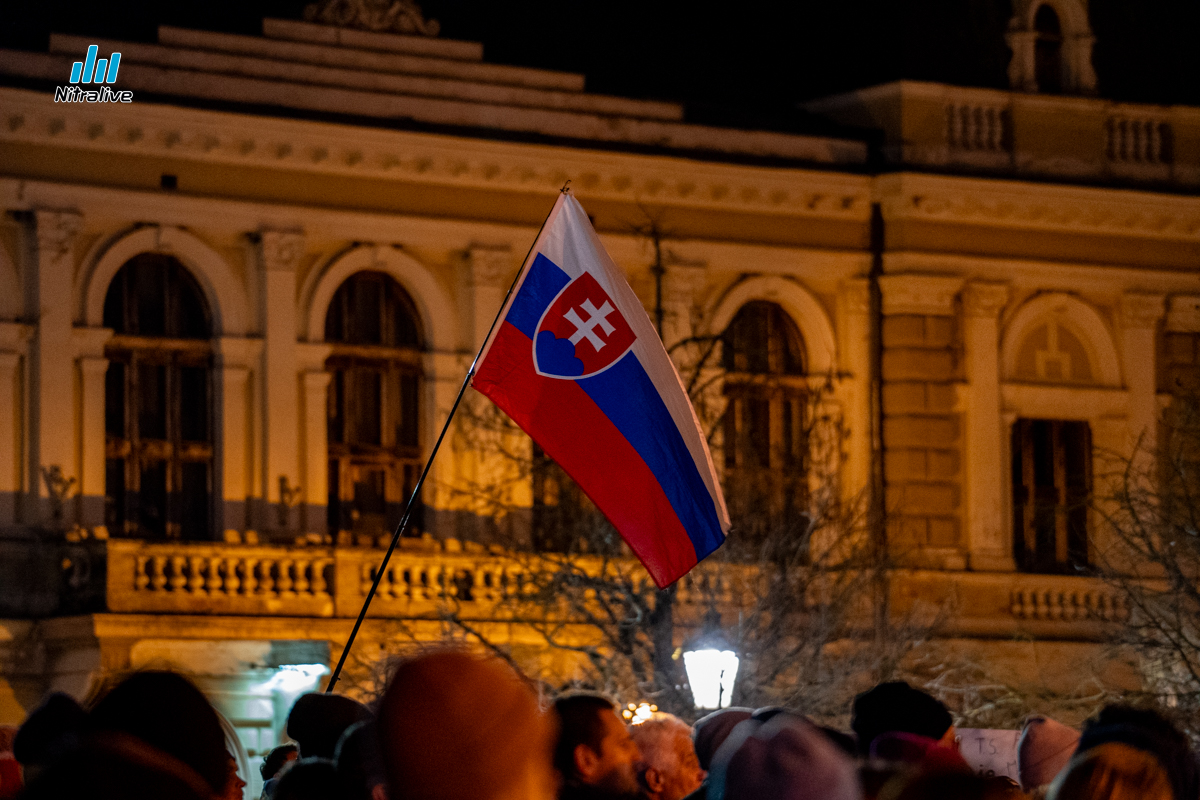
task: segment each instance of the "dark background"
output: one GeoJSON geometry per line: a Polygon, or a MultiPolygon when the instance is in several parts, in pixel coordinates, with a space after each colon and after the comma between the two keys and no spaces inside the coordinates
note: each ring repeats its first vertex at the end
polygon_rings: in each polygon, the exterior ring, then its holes
{"type": "MultiPolygon", "coordinates": [[[[423,0],[425,15],[441,22],[441,37],[483,41],[486,61],[584,72],[589,91],[627,96],[685,101],[692,120],[788,127],[798,101],[902,78],[1006,89],[1009,52],[1003,37],[1011,11],[1011,0],[751,0],[717,5],[677,0],[423,0]]],[[[1090,16],[1097,41],[1094,57],[1102,97],[1128,101],[1200,105],[1200,0],[1090,0],[1090,16]]],[[[257,34],[263,16],[300,19],[305,0],[218,0],[170,2],[147,0],[4,0],[0,20],[0,46],[44,50],[49,31],[153,42],[157,24],[257,34]]]]}

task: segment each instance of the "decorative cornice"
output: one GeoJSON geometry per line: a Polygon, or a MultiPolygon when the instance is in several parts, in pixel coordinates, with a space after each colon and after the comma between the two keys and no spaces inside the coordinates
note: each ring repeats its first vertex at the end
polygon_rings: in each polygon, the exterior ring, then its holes
{"type": "Polygon", "coordinates": [[[1098,189],[943,176],[909,174],[880,178],[879,183],[886,218],[983,225],[1018,229],[1192,240],[1200,240],[1200,199],[1126,190],[1098,189]]]}
{"type": "Polygon", "coordinates": [[[963,292],[963,302],[964,310],[967,316],[995,318],[1008,301],[1010,292],[1007,284],[978,282],[969,282],[963,292]]]}
{"type": "Polygon", "coordinates": [[[1153,328],[1164,313],[1164,296],[1160,294],[1150,294],[1128,293],[1122,296],[1120,304],[1120,314],[1122,326],[1126,328],[1153,328]]]}
{"type": "Polygon", "coordinates": [[[674,157],[602,152],[554,145],[517,144],[431,134],[352,127],[320,122],[258,117],[214,111],[136,104],[53,104],[43,93],[0,87],[0,141],[60,147],[87,152],[190,160],[205,163],[457,187],[553,195],[568,178],[579,193],[589,198],[776,215],[864,222],[870,215],[870,179],[861,175],[700,162],[674,157]]]}
{"type": "Polygon", "coordinates": [[[961,277],[908,274],[883,276],[879,279],[883,303],[883,314],[888,315],[913,314],[918,315],[953,315],[955,298],[965,281],[961,277]]]}

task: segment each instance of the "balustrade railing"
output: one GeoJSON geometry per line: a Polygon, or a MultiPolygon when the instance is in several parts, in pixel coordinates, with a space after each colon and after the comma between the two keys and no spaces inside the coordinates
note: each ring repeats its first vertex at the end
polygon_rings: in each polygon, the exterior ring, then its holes
{"type": "Polygon", "coordinates": [[[1107,156],[1110,161],[1128,163],[1154,165],[1171,163],[1172,158],[1171,129],[1169,124],[1155,119],[1141,119],[1122,116],[1111,116],[1107,121],[1107,156]]]}
{"type": "Polygon", "coordinates": [[[952,150],[1000,153],[1006,152],[1008,148],[1008,113],[1003,107],[968,103],[951,103],[946,106],[947,142],[952,150]]]}

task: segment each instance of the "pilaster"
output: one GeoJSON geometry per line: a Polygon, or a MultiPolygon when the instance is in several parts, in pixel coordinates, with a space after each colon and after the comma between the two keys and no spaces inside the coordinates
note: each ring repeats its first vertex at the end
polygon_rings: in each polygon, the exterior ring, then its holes
{"type": "Polygon", "coordinates": [[[868,489],[871,475],[871,402],[870,367],[870,285],[866,278],[857,278],[842,282],[839,293],[840,309],[839,351],[843,360],[838,368],[849,376],[847,411],[848,438],[846,460],[843,472],[843,486],[848,497],[856,497],[868,489]]]}
{"type": "MultiPolygon", "coordinates": [[[[269,504],[279,504],[285,500],[280,493],[285,480],[289,488],[300,486],[302,490],[299,444],[301,436],[297,361],[296,274],[304,249],[304,235],[296,231],[263,230],[257,235],[261,262],[263,287],[264,372],[262,401],[263,405],[264,445],[263,474],[264,500],[269,504]]],[[[297,508],[289,508],[285,530],[298,532],[301,513],[297,508]]],[[[269,518],[272,527],[278,526],[280,520],[274,514],[269,518]]]]}
{"type": "Polygon", "coordinates": [[[72,332],[75,346],[80,396],[77,436],[79,443],[78,485],[74,488],[78,491],[78,521],[82,527],[93,528],[104,524],[105,484],[106,480],[105,379],[109,363],[104,354],[105,343],[112,337],[112,330],[105,328],[75,328],[72,332]]]}
{"type": "Polygon", "coordinates": [[[221,337],[216,340],[216,368],[215,372],[217,433],[216,454],[221,476],[221,490],[217,519],[227,534],[241,532],[258,524],[256,519],[264,516],[265,511],[261,483],[254,480],[259,460],[261,436],[255,409],[255,377],[258,373],[263,347],[263,340],[255,338],[221,337]]]}
{"type": "Polygon", "coordinates": [[[16,523],[20,496],[24,489],[24,413],[22,372],[27,340],[30,334],[29,327],[20,323],[0,322],[0,526],[16,523]]]}
{"type": "Polygon", "coordinates": [[[966,566],[965,545],[962,534],[962,424],[957,408],[956,383],[962,379],[957,353],[956,297],[963,284],[962,278],[914,274],[881,276],[883,323],[882,336],[883,428],[885,495],[888,518],[888,540],[894,556],[907,563],[931,568],[960,569],[966,566]]]}
{"type": "Polygon", "coordinates": [[[492,323],[501,309],[508,284],[517,269],[511,251],[508,247],[490,247],[475,245],[467,251],[467,277],[471,292],[470,318],[473,324],[471,340],[476,351],[481,347],[492,323]]]}
{"type": "Polygon", "coordinates": [[[302,434],[301,491],[304,498],[301,523],[304,531],[323,534],[327,532],[328,480],[327,414],[328,392],[331,376],[324,366],[333,346],[323,344],[300,344],[298,348],[298,361],[300,370],[303,423],[302,434]]]}
{"type": "Polygon", "coordinates": [[[1128,293],[1121,298],[1120,319],[1122,332],[1123,370],[1130,395],[1129,410],[1129,447],[1138,446],[1141,454],[1154,453],[1158,418],[1157,391],[1157,327],[1164,314],[1164,295],[1128,293]]]}
{"type": "MultiPolygon", "coordinates": [[[[29,482],[30,502],[24,509],[25,522],[36,524],[46,521],[49,513],[48,492],[41,477],[43,468],[60,467],[67,479],[79,480],[76,431],[70,420],[76,420],[71,308],[75,271],[74,248],[83,223],[82,215],[74,211],[36,210],[34,216],[37,250],[28,281],[37,320],[29,359],[30,389],[29,482]]],[[[62,522],[69,524],[77,522],[68,503],[62,522]]]]}
{"type": "Polygon", "coordinates": [[[1013,571],[1015,567],[1010,540],[1007,507],[1004,497],[1005,476],[1004,424],[1001,415],[998,316],[1008,301],[1010,288],[1003,284],[973,282],[963,292],[965,366],[967,382],[965,391],[966,436],[965,441],[966,521],[970,568],[982,571],[1013,571]]]}
{"type": "MultiPolygon", "coordinates": [[[[673,263],[666,267],[663,277],[663,299],[664,309],[663,342],[667,348],[694,335],[692,323],[693,312],[697,304],[697,295],[703,288],[706,278],[706,265],[702,263],[673,263]]],[[[677,349],[678,357],[685,355],[677,349]]]]}

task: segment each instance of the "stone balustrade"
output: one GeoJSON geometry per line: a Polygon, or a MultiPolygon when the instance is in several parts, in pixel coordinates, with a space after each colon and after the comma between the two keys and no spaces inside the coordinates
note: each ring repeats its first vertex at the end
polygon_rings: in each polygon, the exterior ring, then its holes
{"type": "Polygon", "coordinates": [[[1123,116],[1110,116],[1106,122],[1107,144],[1107,157],[1112,161],[1145,164],[1166,164],[1172,161],[1171,129],[1169,124],[1156,119],[1135,118],[1123,116]]]}
{"type": "Polygon", "coordinates": [[[1007,112],[1002,106],[970,103],[949,103],[946,107],[947,129],[947,142],[951,148],[970,151],[1003,152],[1008,148],[1007,124],[1007,112]]]}
{"type": "MultiPolygon", "coordinates": [[[[108,542],[107,603],[109,612],[123,613],[355,618],[374,580],[384,550],[375,548],[310,546],[298,547],[209,543],[151,543],[114,539],[108,542]]],[[[892,578],[893,609],[902,615],[919,603],[947,609],[946,632],[1005,637],[1023,631],[1043,636],[1058,631],[1088,638],[1099,636],[1103,626],[1126,621],[1129,611],[1118,590],[1100,581],[1083,577],[994,572],[898,570],[892,578]]],[[[555,569],[552,562],[455,543],[425,542],[397,549],[388,565],[371,608],[373,618],[438,619],[452,612],[465,620],[513,620],[521,600],[555,569]]],[[[732,614],[751,607],[762,588],[755,567],[705,562],[677,583],[675,602],[684,618],[700,619],[712,605],[732,614]]],[[[605,572],[618,573],[640,590],[653,590],[648,575],[633,560],[609,561],[587,557],[573,560],[571,567],[582,581],[605,572]]],[[[806,587],[818,606],[821,586],[806,587]]]]}

